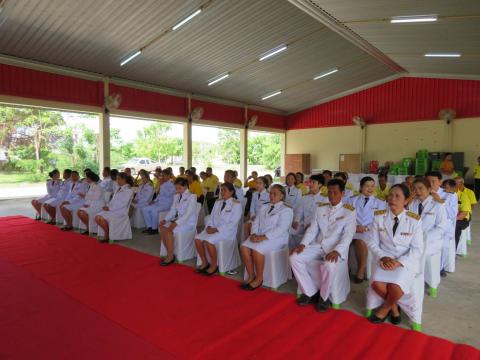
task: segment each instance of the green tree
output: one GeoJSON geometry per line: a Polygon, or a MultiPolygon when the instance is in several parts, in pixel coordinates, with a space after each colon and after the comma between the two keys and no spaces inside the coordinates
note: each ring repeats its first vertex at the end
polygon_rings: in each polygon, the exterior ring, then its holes
{"type": "Polygon", "coordinates": [[[240,164],[240,135],[238,130],[230,129],[220,129],[218,133],[218,153],[223,161],[229,164],[240,164]]]}

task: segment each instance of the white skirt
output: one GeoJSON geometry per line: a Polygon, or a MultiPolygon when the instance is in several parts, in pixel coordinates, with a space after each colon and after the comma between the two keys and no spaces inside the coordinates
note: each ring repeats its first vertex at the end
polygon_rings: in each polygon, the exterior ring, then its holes
{"type": "Polygon", "coordinates": [[[41,204],[42,204],[51,199],[55,199],[56,198],[50,195],[46,195],[42,197],[35,200],[37,201],[41,204]]]}
{"type": "MultiPolygon", "coordinates": [[[[184,225],[177,225],[173,231],[174,234],[181,233],[191,232],[195,230],[195,228],[194,227],[187,224],[182,224],[184,225]]],[[[169,227],[171,223],[172,222],[166,222],[164,226],[165,227],[169,227]]]]}
{"type": "Polygon", "coordinates": [[[283,248],[288,245],[288,238],[286,243],[284,243],[283,239],[269,239],[259,242],[254,242],[250,241],[250,236],[246,241],[241,244],[241,246],[249,248],[263,255],[264,255],[270,252],[279,250],[283,248]]]}
{"type": "Polygon", "coordinates": [[[378,263],[374,265],[372,277],[372,282],[377,282],[392,283],[398,285],[406,295],[410,292],[414,279],[414,274],[410,272],[406,267],[400,266],[393,270],[386,270],[382,269],[378,263]]]}
{"type": "Polygon", "coordinates": [[[362,233],[356,233],[354,234],[353,239],[363,240],[363,241],[367,243],[371,236],[371,232],[369,229],[369,231],[362,233]]]}
{"type": "Polygon", "coordinates": [[[82,199],[69,203],[71,204],[64,205],[64,208],[68,210],[73,212],[77,210],[83,206],[84,206],[85,202],[83,199],[82,199]]]}
{"type": "Polygon", "coordinates": [[[50,198],[43,202],[43,204],[47,204],[53,207],[57,207],[59,205],[63,202],[63,199],[58,198],[54,197],[52,198],[50,198]]]}
{"type": "Polygon", "coordinates": [[[233,238],[229,238],[225,236],[222,232],[217,232],[213,234],[208,234],[205,229],[202,232],[197,234],[194,239],[200,239],[198,240],[206,241],[211,244],[214,245],[223,240],[228,241],[233,241],[237,239],[233,238]]]}

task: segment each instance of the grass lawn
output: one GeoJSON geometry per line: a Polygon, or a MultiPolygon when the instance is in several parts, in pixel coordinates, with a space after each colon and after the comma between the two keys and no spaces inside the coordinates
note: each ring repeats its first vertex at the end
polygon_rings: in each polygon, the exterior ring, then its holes
{"type": "Polygon", "coordinates": [[[47,180],[48,176],[47,174],[42,174],[20,173],[14,173],[16,172],[8,173],[0,172],[0,184],[26,184],[24,183],[33,184],[38,184],[43,183],[47,180]]]}

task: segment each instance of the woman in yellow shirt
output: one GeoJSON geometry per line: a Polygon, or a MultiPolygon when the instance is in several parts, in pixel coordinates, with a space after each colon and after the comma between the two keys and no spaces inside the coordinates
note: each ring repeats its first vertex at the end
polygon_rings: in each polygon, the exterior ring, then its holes
{"type": "Polygon", "coordinates": [[[477,160],[477,164],[473,169],[473,174],[475,183],[474,184],[474,188],[476,199],[480,199],[480,157],[478,157],[477,160]]]}
{"type": "Polygon", "coordinates": [[[198,175],[187,170],[186,173],[187,178],[188,182],[188,187],[189,191],[197,196],[197,201],[201,203],[203,203],[204,197],[202,185],[200,183],[198,175]]]}
{"type": "Polygon", "coordinates": [[[389,193],[390,188],[387,184],[388,177],[387,174],[379,174],[378,177],[378,184],[379,186],[375,188],[375,193],[374,195],[381,200],[386,201],[387,198],[389,193]]]}
{"type": "Polygon", "coordinates": [[[304,174],[300,172],[298,172],[294,175],[296,175],[297,183],[297,188],[301,191],[302,195],[303,196],[309,193],[309,189],[308,188],[304,183],[304,174]]]}

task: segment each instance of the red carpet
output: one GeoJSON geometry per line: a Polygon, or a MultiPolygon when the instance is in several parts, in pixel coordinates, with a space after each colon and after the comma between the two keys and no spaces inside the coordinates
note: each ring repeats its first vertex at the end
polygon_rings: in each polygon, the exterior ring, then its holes
{"type": "Polygon", "coordinates": [[[241,359],[250,358],[267,359],[278,358],[407,359],[480,359],[480,352],[471,346],[455,344],[445,340],[406,330],[386,324],[374,326],[363,318],[347,311],[330,311],[325,314],[317,314],[312,307],[302,308],[296,307],[293,295],[281,294],[264,289],[251,293],[240,290],[237,282],[221,277],[206,278],[194,274],[190,267],[175,265],[165,269],[158,266],[158,259],[120,246],[99,244],[96,240],[73,233],[65,233],[56,228],[22,217],[7,217],[0,220],[0,359],[134,359],[167,358],[241,359]]]}

